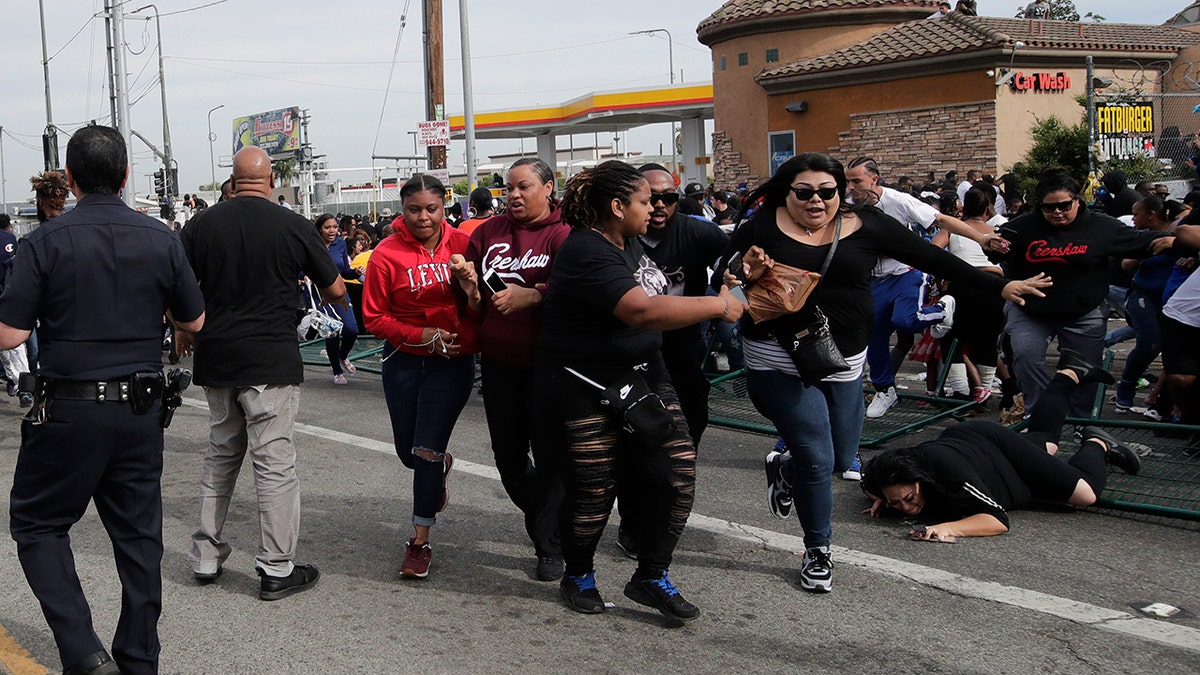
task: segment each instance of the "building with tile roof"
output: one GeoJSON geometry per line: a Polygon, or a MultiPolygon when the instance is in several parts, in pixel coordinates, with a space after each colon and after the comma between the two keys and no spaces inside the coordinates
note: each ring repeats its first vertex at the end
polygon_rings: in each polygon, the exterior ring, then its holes
{"type": "Polygon", "coordinates": [[[889,174],[921,175],[974,168],[999,175],[1022,157],[1030,145],[1029,128],[1040,118],[1054,116],[1073,124],[1084,114],[1075,99],[1086,93],[1085,56],[1093,56],[1097,75],[1113,82],[1109,90],[1154,95],[1179,92],[1179,98],[1155,98],[1155,118],[1176,123],[1162,128],[1191,126],[1190,111],[1200,100],[1200,81],[1200,5],[1193,5],[1162,26],[977,17],[953,13],[938,19],[926,18],[937,4],[900,0],[729,0],[698,26],[698,38],[712,49],[714,64],[714,173],[718,187],[758,183],[792,152],[823,151],[845,160],[857,154],[872,154],[889,174]]]}

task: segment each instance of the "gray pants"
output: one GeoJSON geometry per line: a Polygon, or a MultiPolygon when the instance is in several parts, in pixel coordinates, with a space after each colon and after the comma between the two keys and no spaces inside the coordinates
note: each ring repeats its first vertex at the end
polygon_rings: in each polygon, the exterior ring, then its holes
{"type": "MultiPolygon", "coordinates": [[[[1073,320],[1056,320],[1033,316],[1009,301],[1004,308],[1006,320],[1005,332],[1009,336],[1013,355],[1012,371],[1024,396],[1026,412],[1031,410],[1048,385],[1053,374],[1046,366],[1046,350],[1052,338],[1057,338],[1060,348],[1074,349],[1093,362],[1099,363],[1103,352],[1106,322],[1099,308],[1073,320]]],[[[1078,387],[1071,400],[1070,415],[1078,417],[1089,417],[1096,390],[1095,383],[1078,387]]]]}
{"type": "Polygon", "coordinates": [[[210,446],[205,456],[201,484],[200,528],[192,537],[193,544],[189,560],[197,573],[215,573],[231,552],[231,547],[221,537],[230,502],[244,458],[248,452],[254,468],[261,536],[256,566],[270,576],[291,575],[299,533],[300,507],[299,481],[296,472],[296,454],[292,439],[293,428],[299,402],[300,385],[261,385],[229,388],[205,387],[210,413],[210,446]]]}

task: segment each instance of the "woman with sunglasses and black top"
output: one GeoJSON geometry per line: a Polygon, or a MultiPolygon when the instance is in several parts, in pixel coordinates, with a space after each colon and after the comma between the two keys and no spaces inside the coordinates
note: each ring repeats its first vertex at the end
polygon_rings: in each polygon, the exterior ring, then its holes
{"type": "Polygon", "coordinates": [[[805,551],[799,582],[806,591],[830,592],[833,573],[829,550],[832,533],[832,474],[849,468],[857,450],[865,413],[861,379],[872,328],[871,272],[880,256],[887,256],[960,284],[977,286],[1016,302],[1050,283],[1044,279],[1005,282],[1001,277],[983,272],[929,243],[875,207],[846,204],[847,182],[842,164],[826,154],[806,153],[786,161],[769,181],[750,194],[745,204],[763,203],[754,216],[733,233],[725,259],[741,252],[748,282],[755,282],[777,262],[802,270],[819,271],[829,256],[828,269],[800,311],[758,323],[747,314],[741,321],[750,399],[758,410],[774,423],[789,452],[773,452],[767,457],[768,495],[771,512],[785,518],[794,505],[804,532],[805,551]],[[803,380],[794,361],[780,343],[813,323],[818,308],[827,316],[830,333],[848,368],[816,382],[803,380]],[[839,245],[828,257],[835,237],[839,245]]]}
{"type": "MultiPolygon", "coordinates": [[[[1008,278],[1024,278],[1039,274],[1053,277],[1054,285],[1041,297],[1032,297],[1023,306],[1010,302],[1005,305],[1006,332],[1011,342],[1013,361],[1012,368],[1024,397],[1026,409],[1032,409],[1052,378],[1046,366],[1046,345],[1056,337],[1060,348],[1074,349],[1089,361],[1100,362],[1107,321],[1099,307],[1108,292],[1107,272],[1109,258],[1143,258],[1166,250],[1173,240],[1154,242],[1167,233],[1136,230],[1109,216],[1089,210],[1079,198],[1080,183],[1064,169],[1053,168],[1043,172],[1035,192],[1035,210],[1003,225],[999,232],[1011,243],[1007,254],[989,253],[991,260],[1002,263],[1008,278]]],[[[1086,416],[1094,395],[1094,385],[1079,387],[1072,400],[1071,415],[1086,416]]]]}
{"type": "Polygon", "coordinates": [[[718,296],[680,297],[667,295],[667,278],[646,255],[637,235],[645,234],[653,212],[649,182],[634,167],[619,161],[608,161],[574,175],[565,187],[561,214],[572,230],[556,253],[545,300],[533,390],[543,428],[562,437],[565,497],[561,536],[565,569],[559,595],[572,610],[593,615],[606,609],[597,587],[594,568],[595,552],[613,506],[618,485],[630,480],[642,490],[637,538],[638,568],[624,588],[625,596],[679,621],[695,618],[700,610],[684,599],[667,575],[673,552],[689,517],[694,497],[696,452],[660,352],[663,331],[717,319],[735,322],[745,307],[723,286],[718,296]],[[640,433],[627,430],[624,417],[601,399],[641,400],[633,372],[661,402],[659,424],[640,433]],[[614,397],[601,393],[592,383],[618,390],[614,397]]]}

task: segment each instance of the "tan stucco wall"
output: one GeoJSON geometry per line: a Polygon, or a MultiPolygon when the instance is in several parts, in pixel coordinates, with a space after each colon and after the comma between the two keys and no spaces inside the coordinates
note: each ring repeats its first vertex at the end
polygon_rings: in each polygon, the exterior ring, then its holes
{"type": "Polygon", "coordinates": [[[888,28],[893,24],[882,23],[859,26],[836,26],[792,31],[787,33],[763,34],[731,39],[713,46],[714,129],[725,133],[732,144],[732,151],[741,153],[741,162],[750,166],[754,172],[766,172],[768,164],[766,136],[763,131],[768,125],[767,94],[752,78],[767,67],[773,68],[811,56],[834,50],[865,39],[888,28]],[[766,49],[779,49],[781,59],[776,63],[766,64],[766,49]],[[748,53],[748,66],[738,66],[737,56],[742,52],[748,53]],[[727,70],[721,71],[719,67],[721,57],[725,57],[727,70]]]}
{"type": "MultiPolygon", "coordinates": [[[[1076,103],[1075,97],[1086,95],[1086,69],[1026,68],[1016,68],[1026,73],[1036,72],[1065,73],[1071,78],[1070,89],[1060,92],[1034,91],[1017,91],[1008,86],[1000,87],[997,93],[997,136],[999,171],[1005,172],[1024,157],[1033,144],[1030,130],[1038,119],[1056,117],[1068,125],[1074,125],[1084,119],[1085,109],[1076,103]]],[[[1113,79],[1118,82],[1133,82],[1139,79],[1137,71],[1131,70],[1115,70],[1111,68],[1096,68],[1096,75],[1113,79]]]]}
{"type": "MultiPolygon", "coordinates": [[[[995,87],[982,71],[920,77],[896,82],[883,82],[770,96],[768,106],[770,131],[796,130],[797,152],[812,151],[827,152],[839,145],[838,134],[851,130],[850,114],[903,109],[941,104],[956,104],[990,99],[994,94],[995,87]],[[785,110],[787,103],[799,100],[808,101],[809,109],[804,113],[790,113],[785,110]]],[[[765,149],[767,142],[766,132],[759,132],[758,144],[765,149]]],[[[881,147],[897,139],[878,138],[881,147]]],[[[914,129],[909,133],[920,134],[922,130],[914,129]]]]}

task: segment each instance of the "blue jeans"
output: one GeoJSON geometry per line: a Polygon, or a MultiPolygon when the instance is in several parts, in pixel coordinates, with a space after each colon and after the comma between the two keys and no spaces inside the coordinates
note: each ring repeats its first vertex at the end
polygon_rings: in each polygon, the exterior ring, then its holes
{"type": "Polygon", "coordinates": [[[920,309],[920,293],[924,278],[922,272],[911,269],[908,273],[875,279],[872,283],[873,313],[873,332],[867,355],[870,378],[877,391],[894,385],[895,375],[891,366],[890,339],[894,330],[912,333],[920,333],[927,327],[937,322],[937,320],[922,320],[917,316],[920,309]]]}
{"type": "Polygon", "coordinates": [[[390,416],[396,452],[405,467],[413,470],[413,524],[421,526],[433,526],[442,500],[444,465],[443,458],[452,431],[459,415],[469,398],[475,374],[475,360],[473,354],[446,359],[439,356],[420,356],[398,351],[389,353],[390,347],[385,348],[382,369],[382,384],[390,416]],[[440,459],[436,462],[417,455],[416,450],[428,451],[440,459]]]}
{"type": "Polygon", "coordinates": [[[749,395],[757,410],[773,422],[792,456],[784,465],[784,476],[790,476],[795,510],[803,528],[805,548],[828,546],[832,535],[832,474],[849,468],[857,452],[864,419],[864,402],[861,379],[839,383],[821,382],[814,386],[805,386],[800,378],[776,371],[749,370],[747,376],[749,395]]]}
{"type": "Polygon", "coordinates": [[[343,374],[342,361],[347,359],[358,337],[358,327],[353,308],[344,308],[337,303],[330,306],[343,323],[343,328],[340,335],[326,338],[325,342],[327,357],[331,365],[334,376],[343,374]]]}
{"type": "Polygon", "coordinates": [[[1129,354],[1117,388],[1117,402],[1122,405],[1132,405],[1137,381],[1161,351],[1161,331],[1158,319],[1162,312],[1161,293],[1147,293],[1137,290],[1131,290],[1126,300],[1125,306],[1128,319],[1136,334],[1136,344],[1129,354]]]}

